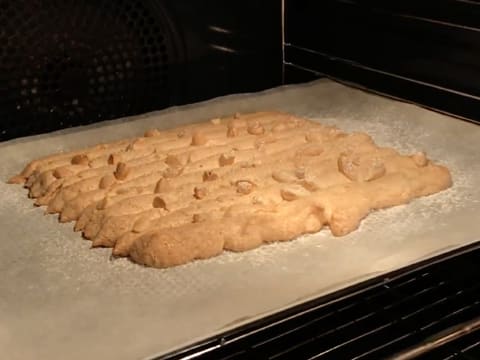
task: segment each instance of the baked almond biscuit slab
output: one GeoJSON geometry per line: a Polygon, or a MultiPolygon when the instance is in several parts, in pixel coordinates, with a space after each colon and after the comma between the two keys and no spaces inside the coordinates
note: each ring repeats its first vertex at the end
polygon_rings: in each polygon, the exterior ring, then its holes
{"type": "Polygon", "coordinates": [[[356,230],[370,211],[407,203],[416,198],[433,194],[452,186],[452,180],[448,169],[431,161],[421,152],[405,156],[390,148],[378,147],[370,136],[364,133],[345,133],[336,128],[281,112],[260,112],[248,114],[240,114],[167,130],[147,129],[143,136],[45,157],[29,163],[22,172],[11,179],[10,183],[23,183],[37,206],[45,206],[48,213],[58,213],[61,222],[76,221],[75,230],[80,231],[97,246],[112,247],[115,256],[126,256],[143,265],[161,268],[174,266],[219,255],[224,251],[246,251],[267,243],[292,240],[300,235],[317,232],[327,226],[334,236],[342,236],[356,230]]]}

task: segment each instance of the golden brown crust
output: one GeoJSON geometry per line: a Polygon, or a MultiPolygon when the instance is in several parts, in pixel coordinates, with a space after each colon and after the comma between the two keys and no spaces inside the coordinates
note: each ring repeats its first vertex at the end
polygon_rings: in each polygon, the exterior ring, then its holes
{"type": "Polygon", "coordinates": [[[327,225],[334,236],[343,236],[355,230],[370,211],[406,203],[415,198],[432,194],[452,186],[450,173],[445,167],[432,163],[423,152],[404,156],[392,149],[377,147],[369,135],[362,133],[344,133],[338,129],[287,114],[275,112],[260,112],[223,118],[163,131],[149,130],[142,136],[67,153],[59,154],[32,161],[20,174],[11,178],[8,183],[24,183],[36,205],[47,206],[47,213],[59,213],[60,221],[76,221],[75,231],[80,231],[96,246],[112,247],[115,256],[128,256],[135,262],[154,267],[168,267],[218,255],[224,250],[243,251],[271,242],[291,240],[303,234],[318,232],[327,225]]]}

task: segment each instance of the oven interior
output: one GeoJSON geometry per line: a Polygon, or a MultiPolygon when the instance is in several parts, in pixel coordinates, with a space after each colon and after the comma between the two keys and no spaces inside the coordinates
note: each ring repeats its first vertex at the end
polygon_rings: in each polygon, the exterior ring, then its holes
{"type": "MultiPolygon", "coordinates": [[[[373,92],[410,102],[479,124],[480,70],[480,4],[471,1],[455,0],[442,1],[433,7],[425,2],[361,0],[276,0],[229,2],[211,0],[199,2],[182,0],[87,1],[23,0],[13,2],[0,0],[0,91],[1,141],[200,101],[227,94],[250,92],[327,77],[373,92]]],[[[399,358],[445,358],[474,359],[480,357],[480,283],[477,277],[480,261],[480,248],[475,244],[327,296],[316,299],[163,356],[169,359],[191,358],[206,359],[268,358],[273,359],[311,358],[326,359],[378,359],[397,354],[399,358]]]]}

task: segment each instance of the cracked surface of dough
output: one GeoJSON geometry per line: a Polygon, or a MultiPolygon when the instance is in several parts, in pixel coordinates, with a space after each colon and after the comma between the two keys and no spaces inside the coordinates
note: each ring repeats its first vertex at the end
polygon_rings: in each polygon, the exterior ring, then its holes
{"type": "Polygon", "coordinates": [[[129,256],[135,262],[154,267],[169,267],[218,255],[225,251],[245,251],[270,242],[292,240],[300,235],[317,232],[327,225],[334,236],[342,236],[354,231],[370,211],[407,203],[417,197],[430,195],[450,187],[452,182],[448,169],[431,161],[422,152],[403,156],[393,149],[380,147],[365,133],[344,133],[338,129],[284,113],[274,112],[258,112],[217,119],[163,131],[150,129],[141,137],[50,156],[30,162],[20,174],[11,178],[10,183],[23,183],[29,190],[29,196],[36,199],[35,205],[46,206],[47,213],[59,213],[60,222],[75,221],[75,230],[79,231],[96,246],[112,247],[114,256],[129,256]]]}

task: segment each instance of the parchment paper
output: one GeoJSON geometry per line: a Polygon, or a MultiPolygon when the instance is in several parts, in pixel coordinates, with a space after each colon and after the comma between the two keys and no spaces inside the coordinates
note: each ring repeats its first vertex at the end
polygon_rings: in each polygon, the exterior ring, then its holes
{"type": "Polygon", "coordinates": [[[174,108],[144,116],[113,121],[0,144],[0,225],[0,356],[9,359],[140,359],[160,354],[296,304],[475,241],[480,239],[480,162],[478,158],[480,126],[475,125],[418,107],[365,93],[328,80],[321,80],[309,84],[277,88],[262,93],[231,96],[189,106],[174,108]],[[334,238],[326,231],[290,242],[270,245],[242,254],[227,253],[215,258],[165,270],[144,268],[123,259],[110,262],[108,249],[90,249],[90,243],[72,231],[72,224],[60,224],[55,216],[44,216],[42,209],[34,207],[21,187],[3,183],[7,178],[20,171],[29,160],[47,154],[139,134],[153,126],[164,128],[227,114],[266,109],[278,109],[313,118],[349,131],[357,130],[369,132],[378,144],[392,146],[404,152],[425,150],[430,157],[448,166],[453,174],[454,186],[447,191],[406,205],[370,214],[359,230],[343,238],[334,238]]]}

